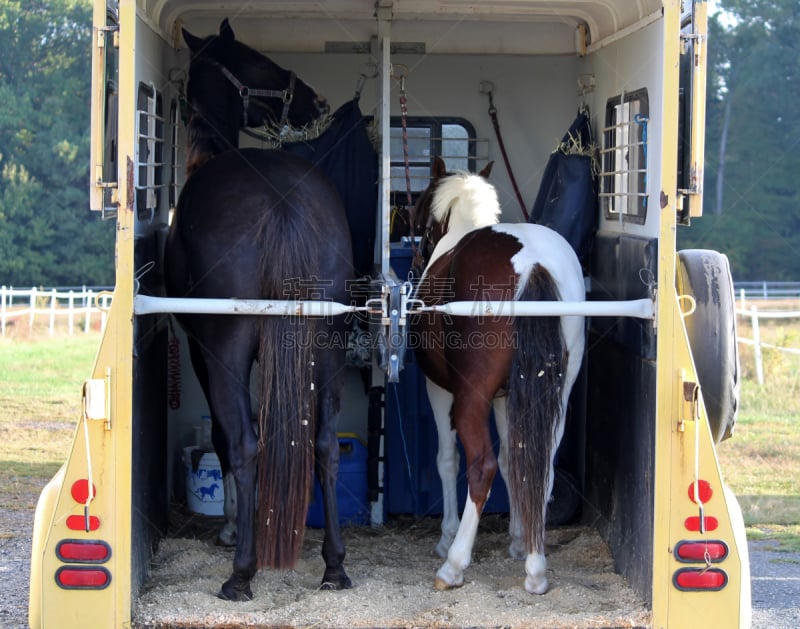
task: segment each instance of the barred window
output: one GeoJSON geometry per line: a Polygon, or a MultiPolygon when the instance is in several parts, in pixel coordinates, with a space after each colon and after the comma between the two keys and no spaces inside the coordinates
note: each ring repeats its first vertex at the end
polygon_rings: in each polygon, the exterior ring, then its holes
{"type": "Polygon", "coordinates": [[[607,102],[603,138],[600,199],[606,217],[614,217],[639,223],[644,223],[646,215],[648,198],[647,183],[647,156],[648,146],[647,135],[649,108],[647,91],[643,89],[612,98],[607,102]]]}

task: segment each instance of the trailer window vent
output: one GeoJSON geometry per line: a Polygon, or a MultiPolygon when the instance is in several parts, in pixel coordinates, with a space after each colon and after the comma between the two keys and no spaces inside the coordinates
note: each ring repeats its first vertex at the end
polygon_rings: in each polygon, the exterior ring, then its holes
{"type": "Polygon", "coordinates": [[[137,101],[136,131],[137,143],[137,154],[135,174],[137,217],[141,220],[150,222],[158,213],[160,206],[161,189],[165,187],[163,179],[165,131],[165,123],[163,115],[162,98],[153,85],[140,84],[137,101]]]}
{"type": "Polygon", "coordinates": [[[179,146],[180,148],[179,134],[181,118],[180,105],[178,99],[172,99],[170,106],[169,123],[171,162],[168,200],[170,212],[175,210],[180,191],[180,186],[182,166],[179,155],[179,146]]]}
{"type": "Polygon", "coordinates": [[[603,129],[603,146],[601,151],[600,200],[606,217],[641,223],[645,221],[648,201],[647,184],[647,167],[649,107],[647,91],[643,89],[611,98],[606,105],[605,125],[603,129]]]}
{"type": "MultiPolygon", "coordinates": [[[[444,160],[449,170],[475,171],[477,160],[488,160],[488,140],[477,138],[473,125],[463,118],[446,118],[410,117],[407,120],[407,139],[411,193],[413,198],[426,189],[430,182],[432,157],[439,156],[444,160]]],[[[402,121],[400,117],[392,117],[390,132],[391,176],[391,190],[400,205],[405,205],[405,194],[407,190],[405,166],[402,121]]]]}

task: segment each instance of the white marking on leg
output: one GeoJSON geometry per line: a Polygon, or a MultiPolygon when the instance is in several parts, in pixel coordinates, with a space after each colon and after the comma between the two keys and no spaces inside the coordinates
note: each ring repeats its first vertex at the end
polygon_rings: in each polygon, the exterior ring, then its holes
{"type": "Polygon", "coordinates": [[[532,553],[527,556],[525,563],[526,576],[525,585],[525,590],[532,594],[543,594],[547,592],[549,585],[546,573],[546,560],[544,554],[532,553]]]}
{"type": "Polygon", "coordinates": [[[513,507],[514,503],[511,494],[511,489],[508,478],[508,424],[506,408],[507,397],[493,399],[494,416],[500,444],[498,458],[498,465],[508,493],[510,508],[509,533],[511,540],[509,547],[509,554],[513,559],[524,560],[527,553],[522,537],[522,530],[519,515],[513,507]]]}
{"type": "Polygon", "coordinates": [[[436,579],[436,587],[440,589],[462,586],[464,579],[463,571],[469,566],[471,560],[471,554],[479,522],[479,516],[476,505],[468,494],[463,515],[455,538],[448,551],[447,559],[437,572],[436,579]]]}
{"type": "Polygon", "coordinates": [[[451,427],[450,413],[453,402],[453,395],[426,377],[426,386],[437,429],[438,438],[437,466],[442,485],[443,503],[442,536],[436,547],[436,551],[439,556],[445,557],[459,527],[457,488],[457,477],[459,465],[459,455],[456,446],[456,433],[451,427]]]}

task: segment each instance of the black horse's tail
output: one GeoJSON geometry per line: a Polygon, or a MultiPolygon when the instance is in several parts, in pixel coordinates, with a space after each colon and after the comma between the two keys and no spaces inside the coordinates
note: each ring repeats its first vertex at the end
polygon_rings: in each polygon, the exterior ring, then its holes
{"type": "MultiPolygon", "coordinates": [[[[551,472],[560,430],[561,402],[567,356],[558,317],[517,317],[515,321],[516,348],[509,379],[509,390],[507,399],[509,479],[512,505],[520,518],[527,552],[544,553],[545,506],[549,496],[551,472]]],[[[560,296],[552,276],[543,266],[535,264],[519,300],[559,300],[560,296]]]]}
{"type": "MultiPolygon", "coordinates": [[[[261,324],[258,362],[261,381],[261,403],[259,414],[258,506],[256,520],[256,550],[258,567],[293,568],[298,558],[302,544],[314,463],[314,442],[316,434],[316,404],[314,391],[312,343],[315,321],[297,316],[263,316],[261,324]]],[[[309,298],[301,291],[319,280],[315,258],[319,244],[312,225],[302,219],[303,213],[292,208],[278,209],[267,213],[261,226],[261,241],[271,243],[262,263],[264,297],[282,299],[309,298]]]]}

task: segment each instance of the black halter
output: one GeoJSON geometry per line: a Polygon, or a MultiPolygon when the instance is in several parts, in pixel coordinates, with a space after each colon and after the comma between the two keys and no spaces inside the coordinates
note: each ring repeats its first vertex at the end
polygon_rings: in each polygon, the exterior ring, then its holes
{"type": "Polygon", "coordinates": [[[251,96],[260,97],[278,98],[282,100],[283,106],[279,127],[283,127],[287,123],[289,108],[292,101],[296,80],[296,76],[294,72],[290,70],[289,86],[283,90],[259,89],[252,89],[245,85],[224,66],[215,62],[223,74],[236,88],[243,102],[243,126],[248,127],[248,114],[249,100],[251,96]]]}

